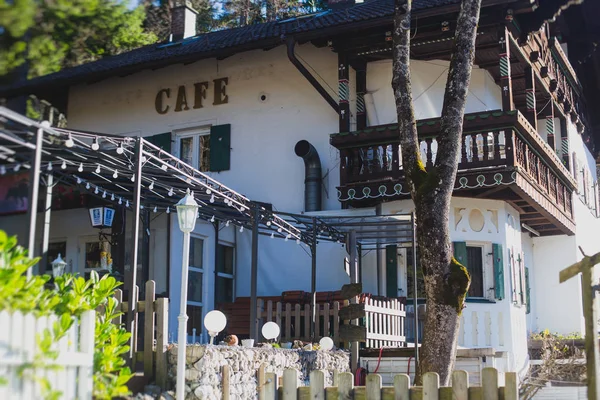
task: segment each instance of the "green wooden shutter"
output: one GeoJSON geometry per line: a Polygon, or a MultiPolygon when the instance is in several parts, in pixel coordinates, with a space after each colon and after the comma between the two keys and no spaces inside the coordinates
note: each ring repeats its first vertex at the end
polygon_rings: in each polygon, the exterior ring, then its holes
{"type": "Polygon", "coordinates": [[[230,137],[231,124],[225,124],[223,125],[216,125],[211,127],[210,134],[210,171],[216,172],[230,169],[230,146],[231,142],[230,137]]]}
{"type": "Polygon", "coordinates": [[[398,297],[398,268],[397,245],[391,245],[386,247],[386,295],[393,298],[398,297]]]}
{"type": "Polygon", "coordinates": [[[503,300],[505,296],[505,285],[503,256],[502,245],[494,243],[493,246],[493,262],[495,298],[498,300],[503,300]]]}
{"type": "Polygon", "coordinates": [[[171,132],[166,132],[168,133],[159,134],[144,138],[144,139],[165,151],[171,152],[172,136],[171,132]]]}
{"type": "Polygon", "coordinates": [[[467,265],[467,249],[466,242],[453,242],[454,250],[454,258],[461,264],[466,267],[467,265]]]}
{"type": "Polygon", "coordinates": [[[529,272],[529,268],[525,267],[525,273],[526,293],[526,312],[528,315],[531,311],[530,291],[530,283],[529,272]]]}

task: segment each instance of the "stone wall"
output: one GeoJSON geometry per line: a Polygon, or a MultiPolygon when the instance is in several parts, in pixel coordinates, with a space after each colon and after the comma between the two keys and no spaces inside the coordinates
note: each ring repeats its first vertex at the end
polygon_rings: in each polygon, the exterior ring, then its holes
{"type": "MultiPolygon", "coordinates": [[[[294,369],[299,371],[299,385],[306,385],[310,372],[314,370],[324,370],[326,379],[326,385],[332,385],[333,371],[349,372],[349,353],[342,351],[310,351],[289,349],[231,347],[224,346],[189,345],[186,350],[186,399],[203,399],[212,400],[221,398],[221,367],[228,364],[231,368],[230,385],[230,394],[232,399],[256,399],[257,383],[256,372],[263,363],[266,367],[266,372],[272,372],[281,377],[285,369],[294,369]]],[[[175,388],[177,361],[177,345],[172,345],[168,352],[169,380],[172,388],[175,388]]]]}

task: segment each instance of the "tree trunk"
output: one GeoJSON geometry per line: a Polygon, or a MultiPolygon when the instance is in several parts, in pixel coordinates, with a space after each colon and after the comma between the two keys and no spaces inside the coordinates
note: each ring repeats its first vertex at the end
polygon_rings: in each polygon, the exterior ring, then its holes
{"type": "Polygon", "coordinates": [[[463,0],[458,18],[452,57],[450,64],[442,112],[440,133],[437,138],[438,148],[435,164],[427,170],[420,157],[420,149],[412,102],[410,67],[410,29],[412,0],[396,0],[393,65],[393,86],[395,95],[404,172],[415,206],[417,222],[417,244],[424,276],[427,310],[418,376],[426,372],[438,372],[441,385],[448,385],[455,360],[459,319],[470,282],[468,271],[453,258],[449,230],[450,203],[460,156],[463,118],[475,51],[475,41],[481,0],[463,0]]]}

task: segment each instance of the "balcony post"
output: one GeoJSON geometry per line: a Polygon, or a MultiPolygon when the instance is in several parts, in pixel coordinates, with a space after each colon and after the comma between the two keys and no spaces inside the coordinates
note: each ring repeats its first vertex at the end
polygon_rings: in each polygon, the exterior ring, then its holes
{"type": "Polygon", "coordinates": [[[367,80],[367,66],[366,62],[360,62],[356,67],[356,109],[357,117],[356,115],[357,130],[365,129],[367,126],[367,116],[366,112],[364,96],[366,92],[367,80]]]}
{"type": "Polygon", "coordinates": [[[526,91],[526,109],[525,116],[535,130],[537,131],[537,114],[536,99],[535,78],[533,68],[529,65],[524,68],[526,91]]]}
{"type": "Polygon", "coordinates": [[[509,37],[510,33],[507,27],[503,26],[499,32],[499,43],[500,49],[499,54],[500,76],[500,84],[502,92],[502,107],[503,111],[509,111],[514,110],[513,92],[512,88],[510,54],[510,39],[509,37]]]}
{"type": "Polygon", "coordinates": [[[511,165],[515,165],[515,148],[514,131],[511,129],[507,129],[505,132],[505,143],[506,161],[509,166],[511,165]]]}
{"type": "Polygon", "coordinates": [[[339,132],[350,132],[350,127],[349,90],[349,69],[348,58],[345,53],[338,53],[338,77],[339,109],[339,132]]]}
{"type": "Polygon", "coordinates": [[[569,143],[568,137],[566,120],[561,118],[560,120],[561,142],[561,157],[564,165],[569,171],[570,167],[569,143]]]}

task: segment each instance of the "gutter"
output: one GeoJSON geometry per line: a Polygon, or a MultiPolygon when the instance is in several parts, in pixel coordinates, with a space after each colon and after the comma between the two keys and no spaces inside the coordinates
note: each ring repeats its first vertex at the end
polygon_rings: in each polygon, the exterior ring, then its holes
{"type": "Polygon", "coordinates": [[[296,68],[327,102],[333,109],[338,115],[340,111],[338,104],[319,82],[307,69],[297,58],[295,54],[295,49],[296,41],[293,37],[289,37],[286,39],[287,51],[287,55],[289,60],[296,68]]]}

